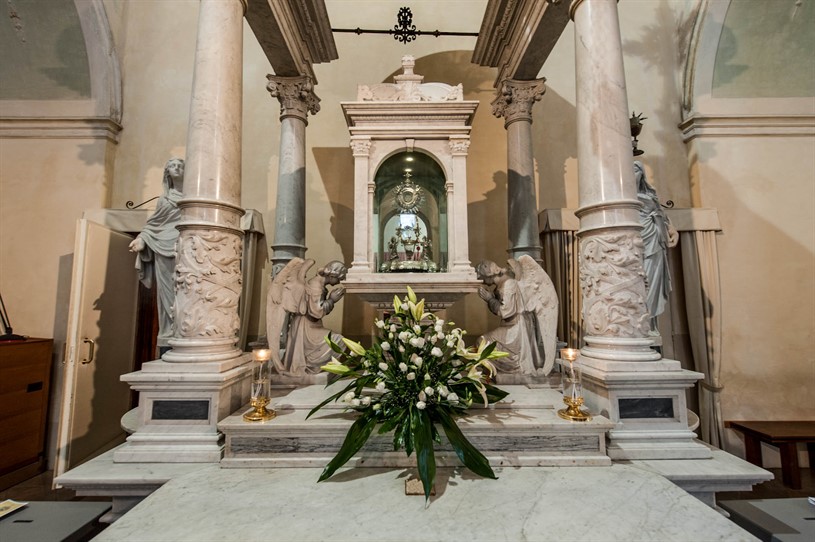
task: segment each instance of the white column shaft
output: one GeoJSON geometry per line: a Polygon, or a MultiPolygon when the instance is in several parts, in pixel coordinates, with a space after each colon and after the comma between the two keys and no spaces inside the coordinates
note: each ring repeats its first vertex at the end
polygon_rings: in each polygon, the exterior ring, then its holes
{"type": "Polygon", "coordinates": [[[584,0],[572,2],[572,13],[575,24],[575,49],[576,59],[579,207],[576,213],[580,220],[580,267],[586,347],[581,351],[585,356],[618,361],[638,361],[659,359],[659,354],[650,349],[649,328],[642,263],[642,245],[633,164],[631,138],[622,51],[616,0],[584,0]]]}
{"type": "Polygon", "coordinates": [[[242,353],[236,346],[239,328],[238,304],[241,290],[240,264],[242,247],[240,220],[243,211],[240,206],[241,175],[243,4],[238,0],[201,0],[188,134],[184,189],[184,195],[179,204],[182,214],[177,250],[176,277],[177,290],[174,314],[175,337],[169,341],[173,349],[162,357],[169,362],[221,361],[238,357],[242,353]]]}

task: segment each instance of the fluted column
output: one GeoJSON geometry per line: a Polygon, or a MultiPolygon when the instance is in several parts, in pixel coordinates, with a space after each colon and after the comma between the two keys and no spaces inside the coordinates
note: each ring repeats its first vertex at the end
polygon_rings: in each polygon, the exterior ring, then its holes
{"type": "Polygon", "coordinates": [[[452,155],[452,201],[448,198],[448,225],[451,235],[448,235],[449,272],[454,272],[472,273],[472,267],[469,259],[468,246],[468,217],[466,183],[466,160],[470,143],[469,138],[459,137],[451,137],[449,141],[450,150],[452,155]]]}
{"type": "Polygon", "coordinates": [[[163,359],[168,362],[222,361],[240,357],[241,351],[237,347],[239,324],[238,306],[241,288],[241,257],[243,232],[240,228],[241,154],[243,18],[245,5],[241,0],[201,0],[200,5],[188,134],[183,198],[179,203],[182,213],[177,244],[176,283],[176,299],[174,307],[174,338],[169,341],[172,350],[164,354],[163,359]]]}
{"type": "Polygon", "coordinates": [[[639,205],[634,177],[630,127],[622,51],[616,0],[574,0],[569,10],[575,24],[575,52],[576,56],[579,207],[575,214],[580,218],[580,268],[586,347],[581,351],[584,356],[617,361],[637,361],[660,359],[659,354],[649,348],[652,342],[648,337],[649,319],[645,303],[646,295],[642,262],[642,243],[638,213],[639,205]]]}
{"type": "Polygon", "coordinates": [[[353,259],[351,267],[348,272],[352,274],[373,272],[372,244],[370,238],[372,230],[371,217],[373,194],[373,188],[368,181],[369,159],[372,143],[369,137],[363,138],[352,138],[350,145],[353,153],[354,163],[354,226],[353,259]]]}
{"type": "Polygon", "coordinates": [[[541,250],[537,214],[537,202],[534,181],[534,163],[531,126],[532,122],[532,105],[541,99],[545,91],[544,79],[526,81],[510,80],[503,81],[497,97],[492,103],[494,116],[505,118],[505,129],[507,130],[508,174],[507,196],[508,204],[509,254],[513,259],[526,254],[541,263],[541,250]]]}
{"type": "Polygon", "coordinates": [[[308,113],[315,114],[320,110],[319,99],[314,93],[312,80],[309,76],[289,77],[280,77],[268,74],[268,89],[271,95],[279,100],[281,108],[281,125],[278,181],[275,218],[275,230],[272,248],[274,252],[272,258],[275,273],[294,257],[304,257],[306,249],[305,242],[306,205],[305,196],[305,136],[308,113]]]}

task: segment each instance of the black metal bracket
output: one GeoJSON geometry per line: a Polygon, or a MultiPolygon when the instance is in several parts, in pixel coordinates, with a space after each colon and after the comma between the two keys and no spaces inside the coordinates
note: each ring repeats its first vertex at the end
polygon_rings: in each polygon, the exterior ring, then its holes
{"type": "Polygon", "coordinates": [[[149,199],[137,205],[135,205],[133,201],[128,200],[126,203],[126,208],[129,209],[136,209],[150,202],[159,198],[159,196],[155,196],[155,197],[149,199]]]}
{"type": "Polygon", "coordinates": [[[444,36],[457,36],[476,37],[480,34],[476,32],[449,32],[436,30],[432,31],[428,31],[416,30],[416,26],[413,23],[413,16],[410,7],[401,7],[397,14],[397,23],[392,29],[386,30],[362,29],[358,27],[354,29],[332,28],[332,32],[339,33],[353,33],[358,35],[365,34],[388,34],[393,36],[395,40],[405,44],[415,40],[419,36],[430,35],[435,37],[444,36]]]}

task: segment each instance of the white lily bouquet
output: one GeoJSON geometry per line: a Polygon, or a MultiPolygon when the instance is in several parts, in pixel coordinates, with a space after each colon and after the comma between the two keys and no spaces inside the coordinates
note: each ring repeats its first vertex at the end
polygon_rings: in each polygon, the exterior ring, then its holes
{"type": "Polygon", "coordinates": [[[417,465],[426,499],[429,499],[436,468],[434,444],[441,443],[440,426],[462,463],[473,472],[483,477],[496,478],[486,458],[466,438],[456,424],[455,417],[464,414],[477,398],[486,406],[507,397],[507,393],[489,384],[488,377],[496,371],[489,360],[507,356],[505,352],[495,350],[495,343],[482,344],[476,349],[466,349],[463,338],[466,332],[424,311],[424,300],[419,300],[408,286],[408,296],[402,299],[395,295],[392,315],[376,322],[377,332],[370,349],[366,349],[357,342],[343,338],[347,352],[327,337],[327,342],[338,355],[321,369],[351,381],[342,390],[332,395],[311,411],[309,416],[330,402],[340,400],[360,415],[350,428],[340,450],[324,469],[319,482],[329,478],[356,453],[361,449],[377,425],[381,434],[393,431],[394,452],[404,448],[408,456],[416,451],[417,465]]]}

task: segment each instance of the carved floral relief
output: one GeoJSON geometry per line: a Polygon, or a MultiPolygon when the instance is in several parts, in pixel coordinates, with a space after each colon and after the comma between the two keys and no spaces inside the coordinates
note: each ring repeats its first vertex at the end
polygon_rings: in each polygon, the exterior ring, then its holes
{"type": "Polygon", "coordinates": [[[176,299],[174,309],[177,335],[183,338],[217,338],[237,336],[239,329],[238,305],[242,281],[240,268],[242,248],[242,241],[239,235],[221,230],[204,231],[182,231],[177,244],[176,287],[176,299]]]}
{"type": "Polygon", "coordinates": [[[649,317],[645,303],[646,298],[642,260],[643,245],[641,237],[632,231],[602,234],[583,238],[580,244],[580,277],[584,300],[583,315],[586,334],[596,336],[612,336],[638,338],[647,336],[649,329],[649,317]]]}

